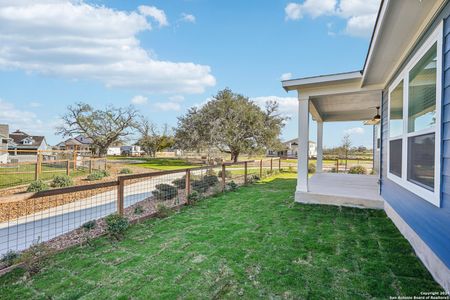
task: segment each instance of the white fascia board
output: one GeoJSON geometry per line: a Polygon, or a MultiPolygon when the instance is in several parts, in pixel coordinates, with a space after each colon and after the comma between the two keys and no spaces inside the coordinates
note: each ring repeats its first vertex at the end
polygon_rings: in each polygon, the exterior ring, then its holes
{"type": "Polygon", "coordinates": [[[359,80],[363,77],[361,71],[354,71],[352,72],[342,73],[336,74],[324,75],[312,77],[308,77],[295,79],[286,80],[282,81],[282,85],[285,90],[288,91],[292,90],[296,90],[302,87],[307,87],[317,85],[324,85],[338,82],[343,81],[359,80]]]}

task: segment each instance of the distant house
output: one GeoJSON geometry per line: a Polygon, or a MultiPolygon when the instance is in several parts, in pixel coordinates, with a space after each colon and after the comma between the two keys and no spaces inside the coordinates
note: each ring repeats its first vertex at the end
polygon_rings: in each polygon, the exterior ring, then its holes
{"type": "Polygon", "coordinates": [[[86,137],[82,135],[79,135],[73,138],[70,138],[57,144],[56,147],[59,150],[66,150],[87,151],[93,151],[93,142],[91,138],[86,137]]]}
{"type": "Polygon", "coordinates": [[[134,145],[132,146],[121,146],[121,153],[122,155],[135,156],[141,156],[143,153],[140,146],[134,145]]]}
{"type": "MultiPolygon", "coordinates": [[[[268,156],[292,157],[297,157],[298,155],[298,139],[292,139],[287,141],[283,142],[284,148],[284,150],[278,151],[272,150],[268,150],[267,153],[268,156]]],[[[317,155],[317,146],[315,142],[311,141],[309,141],[308,151],[308,155],[311,159],[311,157],[316,157],[317,155]]]]}
{"type": "Polygon", "coordinates": [[[31,135],[19,130],[17,130],[9,134],[9,138],[8,149],[10,152],[15,151],[17,155],[24,154],[28,154],[33,153],[38,150],[47,150],[48,145],[44,136],[37,136],[31,135]],[[25,151],[31,151],[28,153],[25,151]]]}
{"type": "Polygon", "coordinates": [[[107,151],[107,155],[110,156],[117,156],[121,155],[121,146],[110,146],[112,147],[108,147],[107,151]]]}
{"type": "Polygon", "coordinates": [[[8,150],[9,134],[9,126],[5,124],[0,124],[0,163],[7,163],[8,161],[8,157],[9,155],[7,151],[8,150]]]}

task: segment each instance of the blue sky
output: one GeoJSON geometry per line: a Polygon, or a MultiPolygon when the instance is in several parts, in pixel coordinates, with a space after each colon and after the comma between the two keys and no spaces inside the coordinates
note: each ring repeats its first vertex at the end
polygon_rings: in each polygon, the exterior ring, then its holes
{"type": "MultiPolygon", "coordinates": [[[[176,117],[183,114],[190,106],[203,104],[220,89],[228,87],[263,104],[266,99],[278,99],[282,113],[292,117],[283,132],[283,139],[289,139],[297,136],[296,92],[287,93],[281,88],[280,77],[289,78],[358,70],[363,66],[379,1],[352,0],[260,1],[255,0],[237,1],[178,0],[168,1],[120,1],[20,0],[10,4],[0,3],[0,123],[9,123],[12,131],[19,128],[33,134],[44,134],[50,144],[56,144],[61,138],[52,133],[67,105],[82,101],[101,108],[107,105],[124,106],[132,104],[155,123],[176,126],[176,117]]],[[[371,129],[358,122],[325,124],[324,140],[325,146],[336,146],[346,132],[351,133],[353,144],[371,146],[371,129]]],[[[315,140],[315,127],[312,123],[310,137],[315,140]]]]}

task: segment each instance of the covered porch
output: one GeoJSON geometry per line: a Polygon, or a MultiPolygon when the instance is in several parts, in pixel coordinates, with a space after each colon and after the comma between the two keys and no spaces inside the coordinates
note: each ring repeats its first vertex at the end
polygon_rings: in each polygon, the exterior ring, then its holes
{"type": "Polygon", "coordinates": [[[333,173],[323,173],[323,126],[325,122],[366,121],[367,126],[373,126],[374,172],[377,174],[379,169],[379,149],[377,149],[377,127],[380,122],[377,109],[381,106],[382,94],[380,89],[361,88],[362,73],[354,72],[289,80],[283,82],[283,86],[287,91],[298,90],[298,174],[295,198],[297,202],[379,209],[383,209],[383,201],[379,193],[379,175],[361,175],[333,173]],[[310,114],[317,125],[317,154],[316,173],[309,178],[308,165],[309,118],[310,114]]]}

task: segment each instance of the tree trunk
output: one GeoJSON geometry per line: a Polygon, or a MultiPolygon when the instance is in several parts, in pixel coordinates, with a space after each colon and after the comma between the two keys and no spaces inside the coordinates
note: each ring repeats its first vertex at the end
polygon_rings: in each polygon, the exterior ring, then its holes
{"type": "Polygon", "coordinates": [[[231,155],[231,160],[236,163],[238,160],[239,152],[232,152],[231,155]]]}

